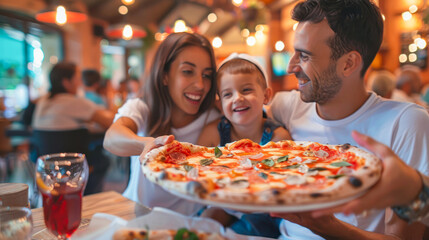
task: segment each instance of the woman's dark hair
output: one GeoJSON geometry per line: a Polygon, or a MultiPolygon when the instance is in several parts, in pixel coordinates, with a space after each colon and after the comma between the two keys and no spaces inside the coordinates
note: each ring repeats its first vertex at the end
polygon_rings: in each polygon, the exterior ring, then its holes
{"type": "Polygon", "coordinates": [[[210,57],[213,73],[211,79],[211,88],[203,101],[197,114],[201,114],[208,109],[213,106],[217,89],[216,86],[215,76],[216,66],[213,49],[210,42],[204,37],[198,34],[184,33],[172,33],[162,42],[157,51],[150,69],[149,75],[144,84],[144,90],[143,99],[148,106],[150,114],[148,124],[146,131],[149,135],[154,137],[171,133],[171,111],[173,106],[173,102],[169,93],[168,87],[163,84],[163,81],[168,74],[171,64],[184,49],[192,46],[199,47],[206,51],[210,57]]]}
{"type": "Polygon", "coordinates": [[[62,62],[55,64],[49,75],[51,87],[49,91],[50,93],[49,99],[55,96],[56,94],[61,93],[65,93],[67,92],[63,85],[62,80],[64,79],[71,80],[75,74],[76,72],[76,64],[68,62],[62,62]]]}
{"type": "Polygon", "coordinates": [[[292,17],[295,21],[302,22],[308,21],[316,23],[320,22],[326,18],[330,27],[335,32],[335,36],[330,39],[328,43],[332,51],[331,59],[336,60],[345,54],[351,51],[355,51],[359,52],[363,59],[363,67],[361,73],[362,78],[375,57],[381,45],[383,37],[383,22],[381,14],[378,7],[371,0],[307,0],[298,4],[293,8],[292,17]]]}

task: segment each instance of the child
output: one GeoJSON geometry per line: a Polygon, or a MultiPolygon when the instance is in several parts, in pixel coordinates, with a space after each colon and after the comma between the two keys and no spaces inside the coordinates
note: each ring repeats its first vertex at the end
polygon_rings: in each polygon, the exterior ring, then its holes
{"type": "Polygon", "coordinates": [[[246,54],[241,54],[233,53],[220,64],[217,75],[218,88],[218,92],[222,107],[223,112],[225,116],[220,120],[211,123],[203,129],[202,133],[198,141],[198,145],[209,146],[223,146],[227,143],[246,138],[250,139],[263,145],[270,141],[278,141],[287,139],[291,139],[288,131],[279,124],[268,118],[264,118],[263,105],[268,104],[272,97],[272,90],[268,85],[267,75],[261,65],[252,57],[246,54]]]}
{"type": "MultiPolygon", "coordinates": [[[[246,138],[263,145],[270,141],[277,141],[291,139],[289,132],[271,119],[264,117],[263,110],[263,105],[269,103],[272,97],[272,89],[268,87],[268,79],[264,69],[254,58],[246,54],[241,54],[233,53],[220,64],[217,75],[218,88],[218,92],[222,107],[223,112],[225,116],[221,119],[211,123],[204,128],[198,142],[199,145],[208,146],[223,146],[227,143],[246,138]]],[[[269,216],[269,214],[250,214],[232,213],[240,218],[239,220],[229,215],[219,208],[208,208],[202,216],[211,217],[221,222],[223,225],[231,227],[237,233],[249,235],[256,235],[268,237],[278,237],[280,234],[278,228],[280,220],[269,216]]]]}
{"type": "Polygon", "coordinates": [[[171,134],[178,140],[187,142],[196,143],[201,130],[206,123],[219,118],[220,114],[212,107],[215,99],[216,89],[216,83],[214,77],[216,69],[213,50],[209,41],[201,35],[186,33],[173,33],[168,36],[159,47],[156,53],[150,70],[150,74],[145,82],[143,98],[130,99],[119,109],[114,122],[107,132],[104,141],[104,147],[109,151],[118,156],[131,156],[131,174],[129,183],[123,195],[149,207],[158,206],[168,208],[186,215],[194,215],[202,206],[175,196],[167,192],[157,185],[144,178],[138,157],[145,147],[166,143],[172,140],[170,136],[164,137],[159,136],[171,134]],[[159,142],[155,141],[154,137],[159,137],[163,141],[159,142]]]}

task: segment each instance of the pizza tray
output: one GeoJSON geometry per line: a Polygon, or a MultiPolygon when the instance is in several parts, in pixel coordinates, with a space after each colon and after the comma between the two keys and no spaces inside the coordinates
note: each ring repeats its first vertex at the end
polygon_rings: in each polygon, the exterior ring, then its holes
{"type": "Polygon", "coordinates": [[[363,195],[366,191],[361,192],[355,195],[337,200],[333,201],[318,203],[311,204],[293,205],[262,205],[242,203],[233,203],[221,202],[206,200],[195,197],[190,196],[173,190],[164,188],[171,193],[179,197],[195,202],[205,205],[215,206],[223,208],[246,212],[262,213],[267,212],[288,212],[292,213],[297,212],[303,212],[328,208],[343,204],[359,197],[363,195]]]}

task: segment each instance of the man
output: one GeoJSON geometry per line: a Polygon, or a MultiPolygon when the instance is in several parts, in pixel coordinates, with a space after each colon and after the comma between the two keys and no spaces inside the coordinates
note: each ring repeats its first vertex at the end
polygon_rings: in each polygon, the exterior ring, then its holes
{"type": "MultiPolygon", "coordinates": [[[[294,140],[306,140],[332,144],[348,143],[358,145],[351,135],[353,129],[363,133],[390,147],[395,153],[409,165],[428,175],[429,115],[424,109],[414,104],[388,101],[366,91],[363,78],[381,45],[383,33],[383,21],[378,7],[368,0],[307,0],[297,5],[293,11],[293,19],[299,22],[295,34],[294,45],[295,53],[291,59],[288,72],[295,74],[299,83],[299,91],[278,93],[273,100],[271,110],[275,119],[281,122],[289,129],[294,140]]],[[[283,236],[289,236],[294,239],[319,239],[323,238],[336,239],[374,239],[394,237],[402,239],[412,238],[421,239],[425,227],[419,223],[409,225],[394,214],[391,209],[370,211],[367,216],[357,215],[347,216],[340,214],[314,218],[309,214],[273,214],[291,221],[283,221],[280,227],[283,236]]]]}

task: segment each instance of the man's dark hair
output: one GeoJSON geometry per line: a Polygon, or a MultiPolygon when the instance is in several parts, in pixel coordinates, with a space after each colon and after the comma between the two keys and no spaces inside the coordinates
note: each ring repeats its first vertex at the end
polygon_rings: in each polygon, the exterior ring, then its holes
{"type": "Polygon", "coordinates": [[[90,87],[97,83],[101,84],[102,79],[100,74],[97,70],[93,69],[87,69],[83,71],[82,72],[82,79],[85,86],[90,87]]]}
{"type": "Polygon", "coordinates": [[[361,73],[362,78],[375,57],[381,45],[383,37],[383,22],[381,14],[378,7],[371,0],[307,0],[297,4],[294,8],[292,14],[292,18],[299,22],[309,21],[317,24],[326,18],[330,27],[336,35],[330,39],[328,43],[332,51],[331,59],[336,60],[345,54],[351,51],[355,51],[359,52],[363,59],[363,67],[361,73]]]}

